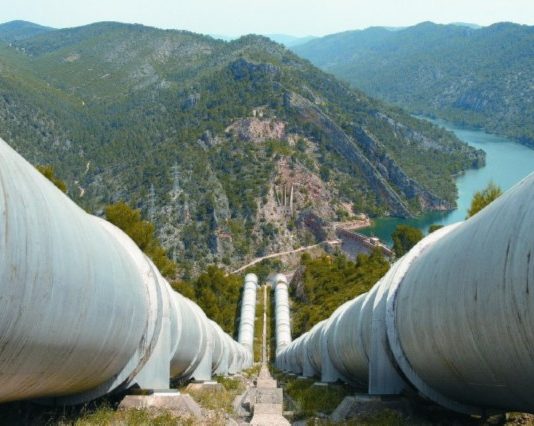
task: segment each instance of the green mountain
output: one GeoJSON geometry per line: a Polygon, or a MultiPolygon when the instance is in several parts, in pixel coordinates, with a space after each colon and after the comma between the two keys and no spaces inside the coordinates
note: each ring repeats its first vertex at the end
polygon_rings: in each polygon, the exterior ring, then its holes
{"type": "Polygon", "coordinates": [[[279,251],[328,237],[331,221],[360,212],[407,216],[430,210],[450,209],[455,203],[456,190],[452,176],[484,162],[484,154],[471,149],[448,132],[371,99],[321,71],[265,37],[248,36],[229,42],[187,32],[108,22],[77,28],[53,31],[8,44],[0,42],[0,135],[35,164],[53,164],[59,177],[67,182],[70,196],[89,211],[99,213],[108,202],[125,201],[141,209],[146,217],[157,225],[159,239],[185,270],[217,261],[236,266],[252,256],[279,251]]]}
{"type": "Polygon", "coordinates": [[[23,40],[35,36],[39,34],[45,33],[55,30],[52,28],[43,26],[25,21],[13,21],[2,24],[0,24],[0,40],[7,42],[13,42],[23,40]]]}
{"type": "Polygon", "coordinates": [[[354,86],[371,95],[403,107],[414,113],[434,116],[464,125],[484,128],[488,131],[508,136],[534,148],[534,59],[534,27],[507,23],[502,23],[482,28],[456,24],[440,25],[427,22],[395,32],[382,28],[373,28],[330,35],[293,48],[295,52],[308,59],[321,68],[349,82],[354,86]]]}

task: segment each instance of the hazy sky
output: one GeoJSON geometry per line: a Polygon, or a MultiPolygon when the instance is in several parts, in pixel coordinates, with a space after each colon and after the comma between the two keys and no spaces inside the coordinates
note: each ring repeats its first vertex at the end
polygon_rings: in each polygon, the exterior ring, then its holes
{"type": "Polygon", "coordinates": [[[225,35],[238,35],[250,33],[270,34],[279,33],[298,35],[322,35],[352,29],[359,29],[371,26],[405,26],[428,20],[440,23],[465,22],[487,25],[495,22],[508,21],[534,25],[534,0],[238,0],[91,0],[87,1],[73,0],[0,0],[0,22],[21,19],[55,27],[69,27],[107,20],[126,22],[135,22],[162,28],[187,29],[196,32],[225,35]]]}

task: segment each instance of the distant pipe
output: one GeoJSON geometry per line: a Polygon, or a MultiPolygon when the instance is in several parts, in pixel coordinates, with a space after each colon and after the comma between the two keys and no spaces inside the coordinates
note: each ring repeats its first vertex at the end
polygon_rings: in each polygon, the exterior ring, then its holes
{"type": "Polygon", "coordinates": [[[248,349],[251,356],[253,359],[254,328],[256,305],[256,294],[258,283],[258,277],[254,274],[246,274],[244,288],[242,297],[240,321],[238,337],[238,342],[248,349]]]}
{"type": "Polygon", "coordinates": [[[251,362],[249,350],[232,339],[207,317],[195,303],[173,291],[154,265],[123,232],[108,222],[85,213],[4,142],[0,141],[0,402],[43,397],[45,401],[69,404],[84,402],[114,391],[137,385],[143,388],[168,389],[170,377],[208,380],[214,372],[218,374],[235,373],[251,362]]]}
{"type": "Polygon", "coordinates": [[[276,353],[282,350],[291,343],[290,319],[289,308],[289,298],[287,278],[282,274],[278,274],[274,277],[275,295],[275,311],[276,353]]]}
{"type": "Polygon", "coordinates": [[[324,381],[340,380],[366,386],[370,394],[397,394],[410,387],[439,404],[459,412],[481,414],[497,411],[515,411],[534,412],[534,288],[534,173],[466,222],[449,226],[430,234],[395,264],[385,276],[368,292],[344,304],[328,319],[317,325],[278,354],[276,362],[280,368],[297,373],[320,377],[324,381]]]}

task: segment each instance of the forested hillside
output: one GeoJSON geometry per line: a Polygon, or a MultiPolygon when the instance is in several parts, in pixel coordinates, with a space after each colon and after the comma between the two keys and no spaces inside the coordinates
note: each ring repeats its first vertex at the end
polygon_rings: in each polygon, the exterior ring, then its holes
{"type": "Polygon", "coordinates": [[[294,339],[309,330],[320,321],[328,318],[342,304],[370,290],[388,270],[390,265],[379,250],[375,250],[369,255],[360,254],[354,263],[347,259],[344,255],[337,253],[333,255],[320,257],[313,259],[307,254],[303,255],[301,263],[290,284],[292,333],[294,339]]]}
{"type": "Polygon", "coordinates": [[[534,146],[534,27],[501,22],[481,29],[457,25],[438,25],[427,22],[403,30],[393,31],[383,28],[373,28],[330,35],[293,48],[298,54],[310,60],[316,65],[347,81],[370,95],[392,102],[415,113],[435,116],[469,126],[481,127],[491,132],[509,136],[527,145],[534,146]]]}
{"type": "Polygon", "coordinates": [[[66,181],[70,196],[90,212],[103,215],[103,206],[124,200],[156,225],[159,240],[177,262],[182,276],[190,276],[208,263],[240,264],[244,259],[326,238],[329,221],[359,212],[408,216],[424,211],[450,209],[455,203],[456,191],[452,175],[483,163],[485,155],[466,146],[447,132],[373,100],[315,68],[280,45],[260,36],[247,36],[230,43],[187,32],[108,22],[32,35],[0,45],[0,135],[34,164],[54,165],[57,176],[66,181]]]}

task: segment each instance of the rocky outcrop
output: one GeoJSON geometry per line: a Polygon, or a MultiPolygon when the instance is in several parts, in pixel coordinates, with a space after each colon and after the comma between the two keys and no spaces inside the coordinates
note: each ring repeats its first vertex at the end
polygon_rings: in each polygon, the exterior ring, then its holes
{"type": "Polygon", "coordinates": [[[297,220],[297,225],[301,228],[305,228],[311,232],[314,237],[316,241],[323,241],[327,240],[328,232],[328,223],[322,218],[315,213],[311,209],[301,212],[297,220]]]}
{"type": "Polygon", "coordinates": [[[295,298],[304,302],[308,301],[305,290],[304,285],[304,278],[305,268],[302,264],[297,267],[289,284],[289,288],[292,290],[292,294],[295,298]]]}
{"type": "Polygon", "coordinates": [[[266,76],[271,77],[278,75],[280,73],[280,69],[276,66],[268,63],[254,63],[241,58],[231,63],[229,67],[235,79],[240,80],[248,78],[254,79],[264,77],[266,76]]]}
{"type": "Polygon", "coordinates": [[[264,142],[268,140],[286,140],[285,123],[274,119],[245,118],[236,121],[229,126],[226,130],[226,133],[232,135],[238,139],[245,141],[253,142],[257,143],[264,142]]]}
{"type": "Polygon", "coordinates": [[[194,92],[195,93],[190,93],[187,95],[182,103],[182,109],[184,110],[188,110],[192,108],[200,101],[201,97],[200,93],[194,92]]]}

